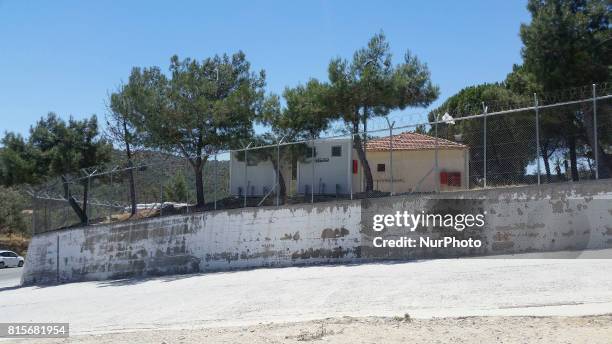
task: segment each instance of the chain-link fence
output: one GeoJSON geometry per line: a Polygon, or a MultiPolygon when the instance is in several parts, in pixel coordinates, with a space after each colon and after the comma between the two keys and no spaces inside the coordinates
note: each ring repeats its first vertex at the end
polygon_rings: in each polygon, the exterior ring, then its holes
{"type": "Polygon", "coordinates": [[[288,142],[284,136],[271,144],[255,147],[251,144],[243,149],[213,153],[190,159],[171,154],[149,151],[141,152],[131,162],[98,169],[89,169],[80,175],[57,180],[31,191],[33,198],[33,225],[35,233],[83,224],[98,224],[203,211],[381,197],[396,195],[441,192],[609,178],[612,170],[612,95],[609,83],[574,89],[520,101],[475,104],[430,115],[430,121],[401,126],[387,120],[380,128],[352,134],[288,142]]]}

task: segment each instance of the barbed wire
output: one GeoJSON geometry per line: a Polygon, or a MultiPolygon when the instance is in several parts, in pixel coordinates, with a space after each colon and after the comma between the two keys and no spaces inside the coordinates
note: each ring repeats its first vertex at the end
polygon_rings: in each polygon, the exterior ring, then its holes
{"type": "MultiPolygon", "coordinates": [[[[453,117],[453,121],[457,122],[477,119],[485,117],[533,112],[535,108],[544,109],[607,99],[612,98],[612,84],[608,83],[596,84],[570,88],[534,96],[534,100],[521,99],[464,105],[462,109],[447,109],[446,111],[453,117]]],[[[202,157],[210,158],[242,151],[264,149],[299,144],[313,143],[334,139],[351,138],[357,135],[388,134],[390,128],[387,126],[380,128],[384,123],[378,123],[379,128],[366,131],[361,131],[351,134],[328,135],[308,140],[289,141],[275,144],[262,145],[229,150],[211,150],[210,154],[182,156],[152,150],[145,152],[166,155],[170,158],[187,160],[202,157]]],[[[74,184],[91,178],[129,171],[135,171],[162,166],[165,162],[135,164],[127,167],[127,163],[102,165],[80,170],[80,175],[74,175],[67,179],[67,184],[74,184]]],[[[394,124],[392,131],[400,131],[415,130],[419,127],[431,128],[437,124],[448,124],[449,120],[439,120],[432,121],[425,121],[400,125],[394,124]]],[[[35,189],[31,186],[30,196],[43,194],[56,185],[58,180],[52,180],[51,184],[43,183],[35,189]]],[[[420,116],[428,119],[430,112],[407,114],[401,112],[392,116],[420,116]]]]}

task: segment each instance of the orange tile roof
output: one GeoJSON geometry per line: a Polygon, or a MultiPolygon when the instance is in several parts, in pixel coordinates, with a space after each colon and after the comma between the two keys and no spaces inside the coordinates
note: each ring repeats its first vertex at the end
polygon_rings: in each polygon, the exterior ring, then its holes
{"type": "MultiPolygon", "coordinates": [[[[436,148],[436,141],[435,137],[417,133],[409,132],[405,132],[397,135],[393,135],[392,146],[393,144],[393,150],[431,150],[436,148]]],[[[366,147],[367,151],[388,151],[390,147],[390,137],[381,137],[383,138],[372,139],[368,141],[366,147]]],[[[437,143],[438,149],[464,149],[468,146],[456,142],[440,138],[438,138],[437,143]]]]}

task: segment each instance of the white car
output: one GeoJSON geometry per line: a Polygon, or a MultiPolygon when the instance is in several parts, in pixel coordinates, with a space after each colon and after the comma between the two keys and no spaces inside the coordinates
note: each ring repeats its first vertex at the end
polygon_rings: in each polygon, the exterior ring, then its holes
{"type": "Polygon", "coordinates": [[[0,268],[11,267],[22,267],[24,264],[24,259],[23,257],[18,255],[14,252],[6,250],[0,250],[0,268]]]}

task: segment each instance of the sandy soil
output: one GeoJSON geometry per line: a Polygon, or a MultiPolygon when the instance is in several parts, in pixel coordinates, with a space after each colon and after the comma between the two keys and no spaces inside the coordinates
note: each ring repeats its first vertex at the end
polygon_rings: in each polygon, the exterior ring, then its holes
{"type": "MultiPolygon", "coordinates": [[[[151,330],[132,332],[77,336],[67,339],[40,340],[39,343],[80,343],[84,344],[117,343],[164,343],[168,344],[181,343],[247,343],[251,344],[268,343],[304,343],[308,342],[343,343],[505,343],[591,343],[610,343],[612,339],[612,315],[569,317],[475,317],[420,319],[411,319],[407,317],[384,318],[380,317],[356,318],[346,317],[295,323],[269,324],[262,324],[246,327],[229,327],[155,331],[151,330]]],[[[21,340],[14,343],[33,343],[21,340]]]]}

